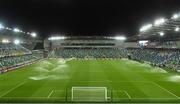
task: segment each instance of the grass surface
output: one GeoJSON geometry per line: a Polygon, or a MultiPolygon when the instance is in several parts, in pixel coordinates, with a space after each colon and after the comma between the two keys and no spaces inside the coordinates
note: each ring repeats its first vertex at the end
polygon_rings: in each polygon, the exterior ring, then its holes
{"type": "Polygon", "coordinates": [[[109,100],[115,102],[180,102],[180,78],[178,74],[173,73],[169,73],[159,68],[155,68],[148,65],[128,60],[75,60],[63,61],[59,59],[52,59],[48,60],[45,60],[29,66],[13,71],[0,75],[0,102],[62,102],[71,101],[71,88],[76,86],[85,87],[107,87],[109,100]]]}

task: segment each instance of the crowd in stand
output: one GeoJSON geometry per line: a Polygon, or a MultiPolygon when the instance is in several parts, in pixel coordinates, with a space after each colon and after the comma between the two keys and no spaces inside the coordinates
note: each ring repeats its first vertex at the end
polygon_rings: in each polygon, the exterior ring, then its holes
{"type": "Polygon", "coordinates": [[[131,55],[131,58],[135,60],[148,62],[153,65],[163,67],[167,67],[175,70],[178,71],[180,70],[180,50],[176,49],[160,49],[155,48],[151,49],[128,49],[128,51],[131,55]]]}
{"type": "Polygon", "coordinates": [[[180,66],[179,67],[180,63],[180,50],[174,49],[159,49],[155,48],[157,49],[128,49],[128,51],[131,55],[131,58],[135,60],[149,62],[154,65],[161,66],[166,66],[170,68],[173,68],[179,70],[180,66]]]}
{"type": "Polygon", "coordinates": [[[19,45],[9,44],[0,44],[0,58],[10,56],[14,56],[26,54],[30,54],[31,52],[27,49],[19,45]]]}
{"type": "Polygon", "coordinates": [[[23,65],[28,64],[40,58],[32,54],[33,53],[29,50],[20,45],[17,45],[9,43],[10,44],[0,44],[0,73],[2,73],[6,72],[10,70],[12,70],[18,67],[25,66],[23,65]]]}
{"type": "Polygon", "coordinates": [[[69,48],[65,49],[60,49],[54,50],[52,54],[51,55],[59,56],[63,58],[73,58],[71,57],[80,58],[88,58],[86,57],[91,58],[122,58],[122,55],[125,54],[122,50],[121,52],[120,49],[114,48],[69,48]]]}
{"type": "Polygon", "coordinates": [[[172,69],[180,70],[180,50],[176,49],[164,49],[152,48],[154,49],[146,48],[145,49],[137,48],[122,49],[114,48],[63,48],[62,49],[58,49],[54,50],[51,54],[53,56],[57,56],[63,58],[74,58],[72,57],[79,58],[116,58],[130,58],[134,60],[140,61],[147,62],[151,64],[156,66],[174,68],[172,69]]]}
{"type": "MultiPolygon", "coordinates": [[[[152,48],[154,49],[146,48],[143,49],[139,48],[130,48],[126,49],[112,48],[60,48],[52,51],[49,55],[49,57],[53,57],[70,58],[111,58],[115,59],[122,58],[128,58],[139,61],[147,62],[153,65],[159,66],[161,67],[165,67],[174,68],[172,69],[180,70],[180,50],[178,49],[164,49],[152,48]]],[[[22,65],[30,63],[43,57],[41,52],[36,51],[32,52],[29,50],[20,45],[10,44],[0,44],[0,73],[6,72],[22,65]]]]}

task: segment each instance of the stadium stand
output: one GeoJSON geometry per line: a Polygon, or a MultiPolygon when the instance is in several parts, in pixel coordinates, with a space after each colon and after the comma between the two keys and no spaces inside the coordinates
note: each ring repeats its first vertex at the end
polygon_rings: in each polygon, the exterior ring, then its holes
{"type": "Polygon", "coordinates": [[[33,52],[34,48],[38,42],[40,42],[42,43],[40,39],[33,37],[32,36],[30,32],[26,32],[22,31],[17,28],[15,28],[4,27],[0,29],[1,30],[0,33],[0,73],[4,73],[9,71],[12,70],[16,69],[20,67],[28,65],[34,62],[43,58],[43,53],[41,52],[33,52]],[[16,31],[14,30],[16,29],[16,31]]]}
{"type": "MultiPolygon", "coordinates": [[[[167,67],[177,71],[179,70],[180,58],[180,49],[176,48],[166,48],[170,46],[166,45],[163,44],[167,43],[173,43],[171,42],[165,42],[160,44],[158,41],[158,43],[154,43],[152,42],[153,45],[148,45],[152,47],[148,47],[142,47],[135,43],[131,42],[126,42],[126,44],[122,43],[118,43],[116,40],[112,40],[104,39],[104,41],[102,40],[97,40],[97,39],[93,41],[89,40],[90,41],[82,40],[72,40],[71,42],[67,39],[68,40],[59,41],[55,41],[51,42],[51,44],[48,49],[50,50],[49,53],[49,57],[71,58],[83,59],[86,58],[101,58],[112,59],[127,58],[138,61],[143,62],[145,62],[155,66],[163,67],[167,67]],[[164,47],[162,48],[157,48],[157,47],[157,46],[164,47]],[[134,45],[131,44],[136,44],[136,46],[134,45]],[[101,43],[101,44],[98,43],[102,42],[101,43]],[[152,46],[156,46],[156,47],[154,47],[152,46]],[[84,45],[83,43],[84,41],[84,45]]],[[[179,41],[175,42],[178,43],[178,42],[179,41]]]]}
{"type": "Polygon", "coordinates": [[[161,67],[166,67],[174,69],[179,70],[180,58],[180,50],[178,49],[170,49],[160,48],[162,49],[154,48],[147,48],[143,49],[138,48],[134,49],[127,49],[129,54],[131,54],[131,58],[135,60],[141,61],[148,62],[153,65],[161,67]]]}
{"type": "Polygon", "coordinates": [[[37,60],[41,58],[42,58],[42,56],[34,54],[31,54],[33,53],[29,50],[20,45],[17,45],[10,43],[6,44],[0,44],[0,73],[2,73],[6,72],[10,70],[17,69],[15,68],[19,67],[32,63],[32,62],[37,60]]]}
{"type": "Polygon", "coordinates": [[[125,55],[122,53],[126,53],[121,50],[117,48],[64,48],[62,49],[57,49],[53,51],[54,55],[57,56],[64,58],[74,58],[72,57],[79,58],[115,58],[113,59],[117,58],[120,58],[124,57],[121,55],[125,55]]]}

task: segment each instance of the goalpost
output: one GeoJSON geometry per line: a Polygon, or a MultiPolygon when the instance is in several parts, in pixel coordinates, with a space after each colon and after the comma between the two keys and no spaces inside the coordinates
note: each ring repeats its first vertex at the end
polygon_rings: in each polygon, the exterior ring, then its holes
{"type": "Polygon", "coordinates": [[[107,98],[108,94],[107,89],[106,87],[72,87],[71,92],[71,100],[74,101],[80,101],[91,102],[89,101],[94,102],[92,101],[97,102],[104,102],[108,100],[108,96],[107,98]]]}

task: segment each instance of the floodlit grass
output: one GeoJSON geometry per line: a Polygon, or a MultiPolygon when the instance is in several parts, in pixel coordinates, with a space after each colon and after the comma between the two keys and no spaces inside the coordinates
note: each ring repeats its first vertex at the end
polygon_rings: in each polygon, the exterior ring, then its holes
{"type": "Polygon", "coordinates": [[[13,71],[0,75],[0,102],[62,102],[71,101],[71,88],[76,86],[83,87],[107,87],[108,93],[109,101],[118,102],[180,102],[180,79],[178,74],[172,73],[167,72],[159,68],[154,68],[149,65],[140,63],[134,61],[126,60],[75,60],[63,61],[59,59],[51,59],[49,60],[45,60],[29,66],[13,71]]]}

